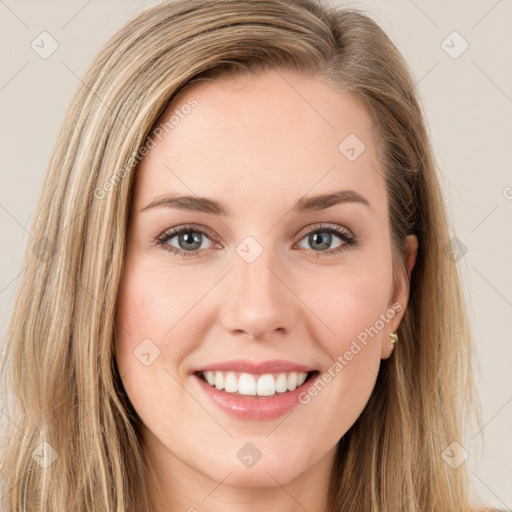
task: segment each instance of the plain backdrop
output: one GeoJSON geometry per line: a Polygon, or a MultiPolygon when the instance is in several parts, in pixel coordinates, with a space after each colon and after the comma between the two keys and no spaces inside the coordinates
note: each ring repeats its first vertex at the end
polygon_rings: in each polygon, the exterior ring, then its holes
{"type": "MultiPolygon", "coordinates": [[[[486,502],[499,508],[512,509],[512,273],[512,0],[445,1],[409,0],[379,1],[342,2],[348,6],[362,8],[380,24],[406,58],[413,73],[427,118],[436,156],[441,168],[440,177],[457,237],[457,265],[463,277],[470,318],[478,349],[474,360],[477,384],[481,400],[484,426],[481,432],[473,425],[468,426],[468,440],[464,446],[473,486],[486,502]]],[[[70,100],[86,68],[106,41],[126,21],[147,6],[157,3],[141,0],[0,0],[0,154],[1,158],[0,215],[1,236],[0,281],[1,334],[3,340],[23,265],[23,255],[45,172],[58,130],[70,100]]]]}

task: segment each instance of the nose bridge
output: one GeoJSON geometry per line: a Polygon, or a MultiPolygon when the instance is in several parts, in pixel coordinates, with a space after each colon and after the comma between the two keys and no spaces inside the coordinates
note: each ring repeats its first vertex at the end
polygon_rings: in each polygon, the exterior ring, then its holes
{"type": "Polygon", "coordinates": [[[261,338],[275,330],[290,330],[294,309],[294,296],[283,282],[284,278],[280,269],[285,268],[279,262],[271,247],[264,247],[253,237],[247,237],[237,246],[236,251],[233,255],[233,268],[228,277],[226,287],[226,301],[223,301],[222,312],[222,318],[226,331],[244,331],[254,338],[261,338]]]}

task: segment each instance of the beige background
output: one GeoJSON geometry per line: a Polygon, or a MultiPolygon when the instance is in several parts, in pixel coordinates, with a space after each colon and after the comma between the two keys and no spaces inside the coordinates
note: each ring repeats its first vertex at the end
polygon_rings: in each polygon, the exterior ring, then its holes
{"type": "MultiPolygon", "coordinates": [[[[379,2],[375,0],[343,3],[366,9],[381,25],[405,56],[414,74],[428,120],[437,157],[442,168],[441,177],[458,238],[468,250],[456,264],[463,274],[471,320],[478,346],[475,363],[485,425],[482,431],[471,425],[465,447],[473,486],[486,502],[500,508],[512,509],[512,335],[512,172],[512,0],[447,1],[407,0],[379,2]],[[459,57],[465,40],[469,46],[459,57]]],[[[2,341],[23,265],[23,253],[48,160],[68,103],[87,66],[104,43],[124,22],[146,6],[156,3],[142,0],[40,0],[0,0],[0,105],[1,109],[0,130],[1,177],[0,198],[1,253],[0,258],[0,300],[2,341]],[[59,43],[57,50],[44,60],[30,46],[44,30],[59,43]]],[[[51,48],[49,38],[44,48],[51,48]]]]}

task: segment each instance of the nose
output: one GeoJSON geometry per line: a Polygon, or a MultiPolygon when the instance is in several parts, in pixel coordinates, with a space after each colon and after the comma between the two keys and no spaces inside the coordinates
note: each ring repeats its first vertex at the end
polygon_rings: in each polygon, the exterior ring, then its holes
{"type": "Polygon", "coordinates": [[[226,279],[222,293],[223,298],[221,308],[221,321],[226,332],[236,335],[245,333],[255,340],[263,340],[268,339],[278,333],[285,334],[290,332],[292,327],[297,323],[299,312],[298,299],[294,292],[292,279],[283,266],[278,263],[269,250],[264,250],[256,260],[249,263],[237,254],[233,254],[233,268],[226,279]]]}

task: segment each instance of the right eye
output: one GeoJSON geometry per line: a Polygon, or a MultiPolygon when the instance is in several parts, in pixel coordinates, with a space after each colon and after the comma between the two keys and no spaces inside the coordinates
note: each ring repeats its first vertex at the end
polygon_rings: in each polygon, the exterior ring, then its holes
{"type": "Polygon", "coordinates": [[[157,244],[162,246],[166,251],[171,252],[183,258],[191,257],[197,254],[201,248],[204,249],[203,245],[204,237],[211,241],[210,238],[214,236],[208,228],[193,226],[181,226],[183,227],[174,228],[162,234],[157,240],[157,244]],[[172,243],[173,239],[176,239],[174,243],[172,243]]]}

